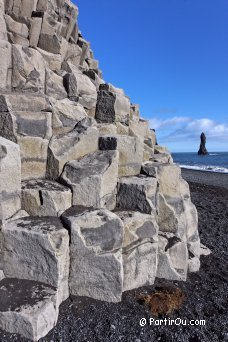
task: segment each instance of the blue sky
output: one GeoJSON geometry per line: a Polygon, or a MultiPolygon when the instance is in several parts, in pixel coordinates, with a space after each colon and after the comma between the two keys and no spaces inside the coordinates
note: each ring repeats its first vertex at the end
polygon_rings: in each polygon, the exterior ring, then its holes
{"type": "Polygon", "coordinates": [[[143,0],[139,1],[133,0],[78,0],[74,2],[79,6],[79,26],[85,39],[91,42],[91,46],[103,72],[103,76],[106,81],[124,89],[126,94],[131,97],[131,103],[140,103],[141,116],[149,120],[152,128],[156,128],[159,143],[168,146],[172,152],[191,151],[198,151],[199,135],[203,130],[207,137],[207,146],[209,151],[228,151],[228,0],[143,0]]]}

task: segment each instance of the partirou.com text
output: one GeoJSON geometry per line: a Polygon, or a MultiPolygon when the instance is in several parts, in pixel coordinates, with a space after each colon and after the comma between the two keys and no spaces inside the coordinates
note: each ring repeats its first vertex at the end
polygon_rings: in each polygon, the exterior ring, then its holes
{"type": "Polygon", "coordinates": [[[194,326],[204,326],[206,325],[206,321],[202,319],[198,320],[191,320],[180,318],[173,319],[169,318],[159,319],[151,318],[147,319],[145,318],[141,318],[139,322],[141,327],[148,325],[151,326],[153,325],[158,326],[165,325],[169,326],[173,325],[194,326]]]}

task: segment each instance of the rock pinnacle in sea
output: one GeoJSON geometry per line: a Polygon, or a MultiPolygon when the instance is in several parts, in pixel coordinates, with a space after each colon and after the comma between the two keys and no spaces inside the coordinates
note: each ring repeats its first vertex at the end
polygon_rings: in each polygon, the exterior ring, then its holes
{"type": "Polygon", "coordinates": [[[202,132],[200,136],[201,141],[200,143],[199,152],[198,150],[198,155],[207,155],[208,153],[207,149],[206,148],[206,135],[202,132]]]}

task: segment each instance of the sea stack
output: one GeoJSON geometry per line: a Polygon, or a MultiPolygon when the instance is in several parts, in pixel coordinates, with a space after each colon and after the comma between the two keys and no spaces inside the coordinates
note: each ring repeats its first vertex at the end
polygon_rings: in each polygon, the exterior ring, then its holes
{"type": "Polygon", "coordinates": [[[198,154],[199,155],[207,155],[208,153],[207,149],[206,148],[206,136],[204,132],[202,132],[200,138],[201,140],[199,149],[198,154]]]}

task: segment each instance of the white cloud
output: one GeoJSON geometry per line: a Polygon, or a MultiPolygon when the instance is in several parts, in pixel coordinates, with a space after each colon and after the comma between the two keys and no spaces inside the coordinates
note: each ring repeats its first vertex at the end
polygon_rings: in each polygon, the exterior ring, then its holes
{"type": "Polygon", "coordinates": [[[189,122],[191,119],[187,117],[176,117],[175,115],[175,117],[163,120],[162,119],[154,118],[150,120],[150,127],[156,129],[163,129],[171,126],[175,126],[180,124],[181,123],[189,122]]]}
{"type": "Polygon", "coordinates": [[[228,124],[224,123],[219,123],[213,120],[206,118],[196,119],[192,119],[188,117],[175,117],[177,116],[163,120],[156,118],[150,119],[150,127],[156,129],[159,136],[161,140],[165,142],[172,141],[183,141],[195,139],[199,139],[199,135],[203,132],[206,134],[207,138],[212,138],[222,142],[228,141],[228,124]]]}

